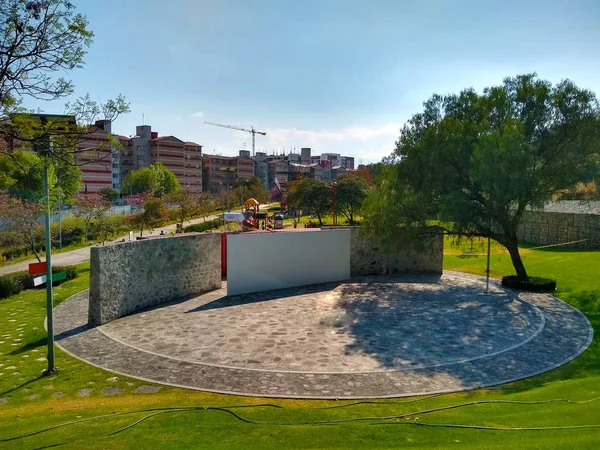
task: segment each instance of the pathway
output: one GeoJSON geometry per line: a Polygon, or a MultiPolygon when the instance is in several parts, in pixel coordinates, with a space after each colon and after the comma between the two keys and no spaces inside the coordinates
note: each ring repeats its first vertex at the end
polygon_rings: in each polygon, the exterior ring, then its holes
{"type": "MultiPolygon", "coordinates": [[[[52,253],[52,260],[53,265],[72,265],[82,263],[90,260],[90,246],[62,253],[52,253]]],[[[0,267],[0,276],[19,271],[27,271],[29,264],[37,262],[37,259],[31,259],[11,265],[0,267]]],[[[144,236],[154,236],[159,235],[162,230],[167,234],[176,230],[176,224],[172,224],[162,227],[156,228],[150,232],[145,230],[144,236]]],[[[204,218],[190,220],[185,222],[185,226],[204,222],[204,218]]],[[[212,220],[217,218],[221,215],[206,216],[206,220],[212,220]]],[[[128,238],[128,236],[121,236],[113,241],[118,242],[124,238],[128,238]]],[[[261,205],[262,208],[270,206],[268,205],[261,205]]]]}

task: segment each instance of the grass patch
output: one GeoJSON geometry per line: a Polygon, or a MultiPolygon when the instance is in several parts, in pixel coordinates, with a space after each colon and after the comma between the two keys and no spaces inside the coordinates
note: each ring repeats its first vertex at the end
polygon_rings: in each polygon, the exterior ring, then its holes
{"type": "MultiPolygon", "coordinates": [[[[0,442],[0,448],[35,448],[40,447],[117,449],[132,448],[314,448],[379,448],[402,447],[427,448],[596,448],[600,435],[600,429],[537,431],[491,431],[450,428],[425,428],[414,423],[463,424],[508,427],[536,427],[600,424],[600,401],[578,404],[559,402],[536,404],[483,403],[429,413],[422,411],[465,403],[498,400],[538,401],[552,399],[585,400],[600,396],[600,276],[600,252],[557,249],[524,249],[525,266],[534,275],[550,277],[558,281],[557,296],[581,309],[593,324],[597,336],[590,348],[569,364],[542,375],[496,388],[425,398],[383,400],[370,404],[349,402],[263,399],[212,394],[162,386],[160,392],[153,394],[136,394],[135,388],[149,383],[113,374],[81,362],[57,350],[58,373],[49,377],[40,376],[45,367],[44,291],[24,291],[0,302],[0,440],[62,423],[102,415],[108,416],[10,442],[0,442]],[[155,408],[248,405],[267,403],[280,407],[257,407],[232,410],[245,419],[264,424],[246,423],[223,410],[201,409],[166,413],[152,417],[136,426],[115,435],[109,435],[150,414],[144,411],[121,416],[115,414],[155,408]],[[360,421],[357,418],[395,416],[413,412],[419,413],[401,419],[360,421]],[[110,397],[101,394],[108,386],[124,390],[121,395],[110,397]],[[326,426],[297,422],[353,420],[326,426]],[[90,389],[88,397],[80,397],[81,389],[90,389]],[[349,404],[343,408],[318,409],[349,404]]],[[[447,245],[444,268],[484,275],[486,261],[485,250],[470,258],[461,257],[467,249],[447,245]]],[[[78,265],[79,277],[55,288],[55,305],[88,286],[89,263],[78,265]]],[[[509,256],[499,246],[493,245],[491,272],[497,277],[512,273],[509,256]]]]}

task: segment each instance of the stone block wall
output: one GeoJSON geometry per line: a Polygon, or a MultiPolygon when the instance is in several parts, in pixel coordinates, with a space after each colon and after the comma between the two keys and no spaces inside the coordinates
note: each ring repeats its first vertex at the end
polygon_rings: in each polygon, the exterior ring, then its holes
{"type": "Polygon", "coordinates": [[[351,236],[351,249],[350,266],[351,276],[356,276],[380,273],[381,266],[385,265],[391,273],[414,272],[428,272],[441,274],[443,264],[443,234],[433,227],[432,233],[419,239],[419,242],[407,242],[406,246],[392,255],[388,255],[376,241],[360,234],[358,227],[352,227],[351,236]]]}
{"type": "Polygon", "coordinates": [[[103,324],[138,310],[182,297],[221,288],[221,265],[220,234],[209,234],[187,233],[181,235],[141,240],[91,248],[89,307],[88,323],[93,326],[103,324]]]}
{"type": "Polygon", "coordinates": [[[521,242],[542,246],[546,245],[572,243],[561,247],[582,248],[600,248],[600,215],[593,214],[562,213],[543,211],[525,211],[518,229],[518,237],[521,242]]]}

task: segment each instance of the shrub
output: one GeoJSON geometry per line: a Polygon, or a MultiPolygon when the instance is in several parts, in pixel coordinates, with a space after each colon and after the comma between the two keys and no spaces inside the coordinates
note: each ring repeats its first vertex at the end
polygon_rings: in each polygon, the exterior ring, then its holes
{"type": "Polygon", "coordinates": [[[556,281],[550,279],[538,277],[529,277],[526,281],[516,276],[506,276],[502,278],[502,285],[509,288],[538,292],[552,292],[556,290],[556,281]]]}
{"type": "Polygon", "coordinates": [[[61,266],[57,265],[52,267],[52,271],[53,273],[66,272],[67,276],[66,280],[71,280],[79,276],[78,275],[77,269],[75,265],[71,265],[61,266]]]}
{"type": "Polygon", "coordinates": [[[184,228],[184,232],[204,232],[210,229],[218,227],[222,224],[222,219],[215,219],[208,221],[191,225],[184,228]]]}
{"type": "MultiPolygon", "coordinates": [[[[36,275],[34,276],[30,275],[28,271],[19,271],[5,276],[11,278],[16,282],[17,282],[22,289],[32,289],[36,288],[42,289],[46,285],[34,286],[34,278],[43,274],[36,275]]],[[[76,266],[72,265],[62,266],[57,265],[52,267],[52,273],[66,272],[67,276],[66,280],[58,281],[53,283],[55,286],[60,284],[64,281],[67,281],[76,278],[78,275],[77,271],[76,266]]]]}
{"type": "Polygon", "coordinates": [[[19,272],[12,273],[6,276],[15,280],[19,284],[22,289],[33,289],[34,287],[33,276],[28,273],[28,271],[21,271],[19,272]]]}
{"type": "Polygon", "coordinates": [[[16,280],[9,276],[2,276],[0,279],[0,299],[9,297],[16,294],[20,293],[22,289],[20,285],[16,280]]]}

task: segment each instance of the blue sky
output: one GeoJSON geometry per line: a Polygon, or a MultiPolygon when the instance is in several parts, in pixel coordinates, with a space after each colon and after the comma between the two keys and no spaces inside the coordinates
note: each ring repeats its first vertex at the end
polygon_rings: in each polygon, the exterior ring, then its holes
{"type": "MultiPolygon", "coordinates": [[[[130,136],[143,119],[162,135],[173,135],[202,144],[206,153],[236,154],[241,148],[251,149],[251,137],[245,133],[205,125],[204,120],[267,131],[267,137],[257,137],[257,149],[268,150],[313,147],[313,154],[332,151],[354,156],[363,163],[376,162],[391,152],[401,124],[421,109],[422,103],[434,93],[457,92],[466,87],[480,88],[499,83],[504,77],[534,71],[553,82],[568,78],[600,95],[600,2],[596,0],[541,1],[381,0],[71,0],[89,21],[95,37],[84,68],[71,73],[78,95],[90,94],[93,99],[104,100],[122,93],[131,104],[131,113],[117,120],[112,130],[130,136]]],[[[64,102],[31,104],[48,112],[62,112],[64,102]]]]}

